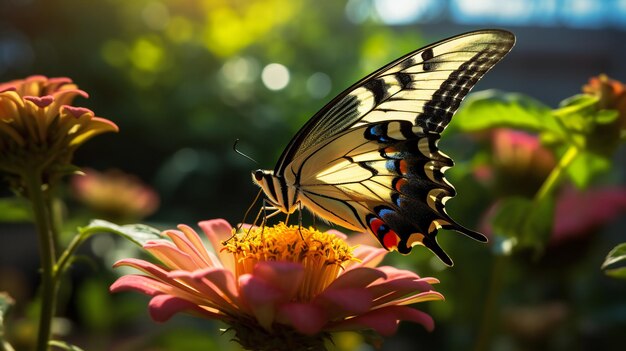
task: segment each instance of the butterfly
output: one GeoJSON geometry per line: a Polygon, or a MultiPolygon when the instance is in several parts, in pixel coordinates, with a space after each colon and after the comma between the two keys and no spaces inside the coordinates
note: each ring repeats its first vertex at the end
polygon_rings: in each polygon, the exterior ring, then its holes
{"type": "Polygon", "coordinates": [[[384,248],[408,254],[414,245],[424,245],[450,267],[453,263],[437,242],[436,237],[439,228],[452,229],[478,241],[487,242],[486,236],[459,225],[445,211],[445,203],[457,193],[443,173],[454,164],[452,160],[438,149],[438,140],[465,96],[481,77],[509,52],[515,41],[514,34],[503,30],[480,30],[448,38],[412,52],[388,64],[357,82],[328,103],[299,130],[286,147],[273,170],[257,170],[252,172],[252,179],[263,191],[268,202],[278,211],[290,214],[303,206],[323,219],[352,230],[372,233],[384,248]]]}

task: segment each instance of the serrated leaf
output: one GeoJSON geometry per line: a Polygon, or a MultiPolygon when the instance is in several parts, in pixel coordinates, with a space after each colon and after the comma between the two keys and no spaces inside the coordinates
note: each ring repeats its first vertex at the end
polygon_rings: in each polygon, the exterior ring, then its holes
{"type": "Polygon", "coordinates": [[[611,165],[611,161],[605,157],[594,153],[581,151],[567,168],[566,171],[569,177],[577,188],[584,189],[591,183],[595,176],[610,169],[611,165]]]}
{"type": "Polygon", "coordinates": [[[562,130],[553,118],[549,107],[540,102],[522,94],[514,93],[506,93],[495,90],[486,90],[469,95],[461,108],[454,117],[455,121],[451,126],[455,126],[465,131],[475,131],[499,127],[510,127],[539,132],[548,131],[553,134],[562,135],[562,130]]]}
{"type": "Polygon", "coordinates": [[[607,255],[601,267],[603,270],[609,266],[622,261],[626,264],[626,243],[621,243],[614,247],[607,255]]]}
{"type": "Polygon", "coordinates": [[[79,229],[81,233],[87,233],[106,232],[115,234],[123,237],[140,246],[143,246],[147,241],[167,238],[162,235],[160,230],[157,229],[144,224],[133,224],[121,226],[104,220],[96,219],[90,222],[88,226],[79,229]]]}

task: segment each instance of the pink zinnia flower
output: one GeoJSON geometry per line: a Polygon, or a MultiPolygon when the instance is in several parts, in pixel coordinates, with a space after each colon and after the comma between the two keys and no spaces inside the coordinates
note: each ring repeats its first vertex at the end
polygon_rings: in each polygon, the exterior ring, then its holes
{"type": "Polygon", "coordinates": [[[99,218],[109,219],[118,222],[135,222],[155,212],[159,205],[159,196],[154,190],[145,184],[136,176],[114,169],[108,170],[102,173],[92,169],[84,169],[82,174],[75,175],[71,181],[72,189],[76,198],[95,212],[99,218]]]}
{"type": "Polygon", "coordinates": [[[153,296],[149,304],[149,311],[154,321],[165,321],[178,312],[189,312],[205,318],[223,320],[236,332],[236,340],[246,348],[257,350],[280,350],[306,346],[312,349],[323,349],[323,343],[329,332],[344,331],[372,330],[386,337],[396,332],[398,323],[403,320],[420,323],[428,330],[432,330],[435,324],[429,315],[407,305],[425,301],[444,299],[441,294],[432,290],[431,284],[439,282],[434,278],[421,278],[412,272],[388,266],[377,266],[388,251],[365,245],[350,247],[345,241],[345,236],[334,231],[325,233],[315,230],[280,224],[273,227],[247,229],[233,236],[233,229],[225,220],[211,220],[199,223],[213,247],[214,252],[206,249],[197,233],[189,227],[182,225],[164,233],[171,239],[145,243],[144,248],[162,262],[158,265],[141,260],[129,258],[117,262],[115,266],[130,266],[143,271],[143,275],[127,275],[120,278],[111,286],[111,291],[135,290],[153,296]]]}

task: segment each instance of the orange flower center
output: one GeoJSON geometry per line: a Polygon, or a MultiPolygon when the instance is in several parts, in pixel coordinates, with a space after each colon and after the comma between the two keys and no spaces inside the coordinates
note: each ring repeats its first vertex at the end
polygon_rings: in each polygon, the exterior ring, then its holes
{"type": "Polygon", "coordinates": [[[282,222],[272,227],[256,228],[238,233],[224,245],[224,250],[231,252],[234,256],[236,264],[236,275],[240,276],[252,272],[256,263],[262,261],[282,261],[298,263],[302,265],[304,270],[304,278],[299,288],[297,296],[297,301],[309,301],[326,288],[338,275],[343,268],[342,264],[347,261],[357,260],[352,254],[353,249],[343,240],[334,235],[321,232],[317,229],[294,226],[288,226],[282,222]]]}

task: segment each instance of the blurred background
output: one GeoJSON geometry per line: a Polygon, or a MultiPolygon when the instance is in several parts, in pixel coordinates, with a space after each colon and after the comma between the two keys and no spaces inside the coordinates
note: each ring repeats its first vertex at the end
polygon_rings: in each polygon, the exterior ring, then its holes
{"type": "MultiPolygon", "coordinates": [[[[234,224],[240,220],[258,191],[250,180],[250,171],[259,168],[272,169],[285,145],[304,122],[333,97],[355,81],[397,57],[429,43],[467,31],[485,28],[505,28],[515,33],[518,44],[473,90],[492,89],[524,93],[554,108],[563,99],[578,93],[591,77],[601,73],[626,82],[626,0],[393,0],[303,1],[283,0],[62,0],[58,1],[0,0],[0,82],[38,74],[69,77],[91,96],[75,102],[118,124],[120,133],[100,135],[77,151],[74,164],[117,179],[126,177],[119,189],[129,189],[128,200],[104,209],[98,199],[90,203],[77,180],[66,187],[68,222],[75,227],[98,215],[122,222],[143,220],[162,229],[211,218],[225,218],[234,224]],[[238,149],[257,160],[259,166],[232,151],[234,140],[239,139],[238,149]],[[124,207],[139,197],[145,201],[136,212],[124,207]]],[[[551,245],[542,257],[513,256],[497,292],[488,348],[496,350],[570,350],[617,349],[626,344],[626,282],[605,277],[599,267],[609,249],[626,238],[625,197],[626,153],[623,146],[616,152],[610,174],[593,181],[600,186],[610,184],[617,210],[602,223],[580,229],[574,239],[551,245]]],[[[110,238],[96,238],[83,251],[94,260],[74,267],[59,309],[67,316],[64,332],[87,350],[207,350],[231,347],[217,329],[224,326],[183,316],[161,326],[149,321],[146,309],[147,298],[133,294],[108,295],[108,287],[118,273],[109,269],[116,257],[133,255],[133,249],[110,238]]],[[[439,277],[446,301],[423,306],[436,320],[436,332],[428,333],[417,325],[403,324],[399,334],[385,342],[383,350],[467,350],[473,345],[483,321],[494,257],[488,247],[445,232],[441,244],[457,262],[455,268],[445,269],[424,249],[408,257],[392,254],[390,261],[417,271],[419,275],[439,277]]],[[[18,301],[12,333],[16,341],[27,336],[31,327],[17,318],[33,312],[20,303],[35,296],[38,264],[34,230],[18,216],[0,225],[0,290],[8,290],[18,301]]],[[[472,152],[480,147],[480,140],[452,134],[440,145],[459,165],[449,173],[460,195],[449,203],[448,212],[468,228],[480,228],[482,215],[495,199],[471,175],[472,152]]],[[[588,198],[574,196],[572,202],[592,204],[588,198]]],[[[8,199],[12,193],[2,184],[0,195],[8,199]]],[[[515,188],[519,183],[505,180],[503,187],[515,188]]]]}

